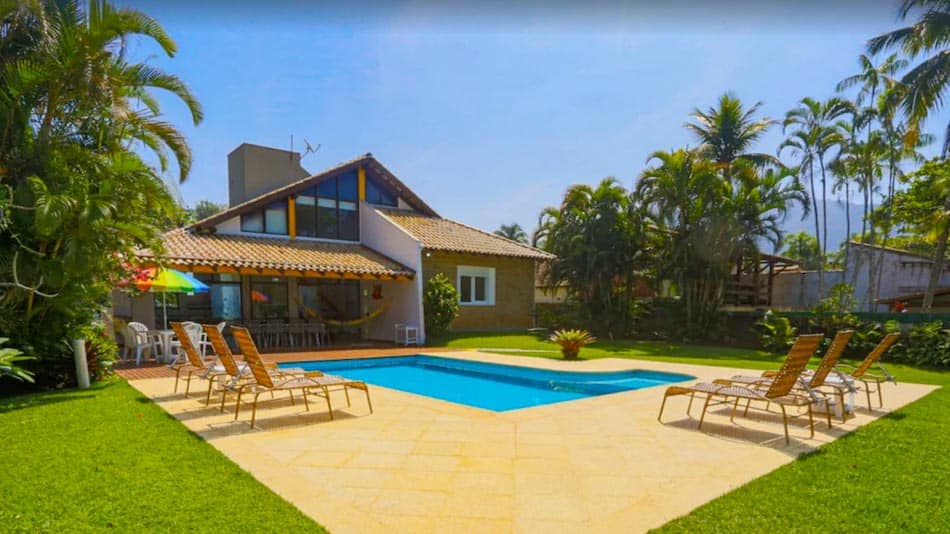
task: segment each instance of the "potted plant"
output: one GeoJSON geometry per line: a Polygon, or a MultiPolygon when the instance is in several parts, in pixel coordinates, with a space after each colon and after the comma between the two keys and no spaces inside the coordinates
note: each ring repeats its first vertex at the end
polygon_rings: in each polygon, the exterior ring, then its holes
{"type": "Polygon", "coordinates": [[[589,331],[578,329],[568,329],[564,330],[558,330],[551,334],[549,340],[559,345],[565,360],[574,360],[578,359],[579,350],[584,346],[594,343],[597,339],[591,335],[589,331]]]}

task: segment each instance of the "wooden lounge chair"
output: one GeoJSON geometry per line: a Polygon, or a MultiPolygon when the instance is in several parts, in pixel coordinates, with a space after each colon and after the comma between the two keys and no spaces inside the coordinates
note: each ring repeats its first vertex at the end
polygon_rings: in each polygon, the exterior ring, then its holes
{"type": "MultiPolygon", "coordinates": [[[[836,396],[835,401],[840,408],[842,421],[846,421],[846,413],[844,407],[845,392],[854,391],[849,385],[827,381],[829,375],[835,368],[848,342],[854,334],[854,330],[843,330],[836,333],[836,334],[815,371],[806,370],[802,374],[800,383],[797,387],[802,393],[810,395],[817,403],[824,402],[829,413],[831,408],[827,400],[827,393],[836,396]]],[[[760,377],[750,376],[733,376],[730,381],[736,383],[760,383],[765,379],[773,378],[777,375],[776,371],[764,371],[760,377]]],[[[751,400],[747,400],[746,412],[747,414],[751,400]]]]}
{"type": "Polygon", "coordinates": [[[761,383],[744,384],[734,383],[729,380],[716,380],[712,383],[698,383],[691,386],[670,386],[665,392],[658,419],[660,423],[667,398],[678,395],[690,395],[690,406],[696,394],[706,395],[703,410],[697,427],[701,430],[705,415],[710,405],[733,404],[729,421],[733,421],[740,401],[745,400],[766,402],[766,409],[773,403],[780,407],[782,416],[786,443],[790,443],[788,428],[788,419],[787,406],[806,408],[809,419],[810,437],[814,437],[814,423],[812,407],[813,400],[811,396],[797,393],[794,390],[809,360],[817,350],[824,336],[820,335],[802,335],[798,337],[790,350],[782,367],[773,377],[763,379],[761,383]]]}
{"type": "Polygon", "coordinates": [[[871,402],[872,384],[879,397],[879,407],[883,407],[882,388],[883,383],[889,381],[897,384],[896,380],[880,363],[881,358],[897,341],[900,337],[900,333],[888,333],[857,367],[841,363],[836,366],[838,377],[829,377],[829,383],[847,386],[851,386],[857,381],[863,384],[867,399],[869,412],[873,409],[871,402]],[[869,371],[871,366],[876,364],[882,375],[873,374],[869,371]],[[850,373],[842,369],[851,369],[850,373]]]}
{"type": "MultiPolygon", "coordinates": [[[[222,395],[220,410],[224,411],[227,393],[237,391],[237,386],[241,383],[251,379],[250,369],[245,362],[238,362],[235,358],[223,336],[220,325],[202,325],[207,340],[217,356],[221,364],[231,379],[221,384],[220,391],[222,395]]],[[[265,368],[272,377],[280,379],[304,375],[305,371],[299,368],[280,369],[276,364],[265,364],[265,368]]],[[[210,404],[210,395],[206,402],[210,404]]]]}
{"type": "Polygon", "coordinates": [[[251,428],[255,426],[257,404],[261,394],[266,392],[289,391],[291,403],[295,404],[293,391],[299,390],[303,395],[306,408],[309,412],[308,395],[316,395],[325,398],[331,420],[333,416],[330,394],[330,387],[342,387],[347,393],[347,400],[349,401],[348,388],[363,390],[366,394],[367,401],[372,414],[372,406],[367,385],[363,382],[351,381],[338,377],[326,375],[318,371],[308,372],[303,376],[276,378],[269,373],[247,329],[240,327],[232,327],[232,332],[250,369],[253,380],[237,387],[238,395],[235,411],[235,420],[238,419],[242,396],[246,392],[255,395],[252,405],[251,428]]]}
{"type": "Polygon", "coordinates": [[[173,321],[170,325],[179,339],[180,349],[186,356],[185,360],[180,358],[171,366],[176,372],[176,379],[174,391],[177,392],[178,384],[181,379],[186,381],[185,397],[189,395],[191,381],[195,379],[207,379],[209,383],[206,403],[210,402],[210,395],[214,380],[228,374],[225,368],[219,364],[216,364],[214,358],[202,359],[182,323],[173,321]],[[181,373],[186,373],[183,379],[181,373]]]}

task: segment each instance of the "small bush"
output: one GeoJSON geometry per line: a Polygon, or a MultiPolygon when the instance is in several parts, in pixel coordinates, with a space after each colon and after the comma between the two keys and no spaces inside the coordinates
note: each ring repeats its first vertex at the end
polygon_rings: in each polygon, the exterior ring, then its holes
{"type": "Polygon", "coordinates": [[[561,347],[563,355],[565,359],[577,359],[579,351],[582,347],[595,342],[596,338],[591,335],[588,330],[571,329],[573,330],[560,330],[556,331],[550,336],[549,340],[557,344],[561,347]]]}
{"type": "MultiPolygon", "coordinates": [[[[102,380],[113,374],[113,368],[118,356],[118,347],[116,343],[107,333],[101,323],[96,322],[88,326],[80,328],[75,337],[85,339],[86,356],[90,377],[94,381],[102,380]]],[[[70,345],[69,349],[71,354],[72,349],[70,345]]]]}
{"type": "Polygon", "coordinates": [[[457,318],[459,311],[459,293],[445,274],[439,272],[428,280],[423,297],[425,320],[425,330],[427,336],[440,336],[446,332],[453,321],[457,318]]]}
{"type": "Polygon", "coordinates": [[[19,365],[22,362],[33,359],[32,357],[26,356],[18,349],[7,347],[1,347],[10,340],[7,338],[0,338],[0,378],[5,377],[10,377],[18,381],[34,383],[33,373],[19,365]]]}
{"type": "Polygon", "coordinates": [[[759,342],[763,349],[773,353],[783,353],[787,351],[792,344],[796,335],[796,330],[791,324],[788,318],[776,315],[769,310],[765,314],[761,320],[754,325],[757,327],[758,338],[759,342]]]}

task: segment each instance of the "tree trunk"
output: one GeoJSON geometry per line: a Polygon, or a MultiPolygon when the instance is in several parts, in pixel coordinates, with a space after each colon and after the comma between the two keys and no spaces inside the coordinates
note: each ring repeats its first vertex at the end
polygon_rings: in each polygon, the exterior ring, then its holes
{"type": "MultiPolygon", "coordinates": [[[[943,271],[944,263],[948,242],[948,237],[950,237],[950,221],[944,219],[942,228],[937,242],[927,290],[925,293],[922,305],[922,311],[927,312],[931,311],[935,292],[943,271]]],[[[950,194],[948,194],[944,203],[944,212],[950,212],[950,194]]]]}
{"type": "MultiPolygon", "coordinates": [[[[813,162],[809,163],[809,181],[814,215],[815,229],[815,236],[817,243],[817,248],[816,252],[821,256],[822,246],[822,240],[820,232],[820,224],[816,191],[814,181],[814,169],[813,162]]],[[[823,261],[820,257],[817,267],[818,275],[818,300],[820,300],[823,287],[823,261]]]]}

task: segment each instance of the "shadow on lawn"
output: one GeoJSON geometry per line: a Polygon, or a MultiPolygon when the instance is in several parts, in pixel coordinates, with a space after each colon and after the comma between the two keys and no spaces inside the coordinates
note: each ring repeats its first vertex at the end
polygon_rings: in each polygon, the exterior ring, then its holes
{"type": "Polygon", "coordinates": [[[6,413],[22,409],[44,406],[79,400],[92,399],[97,396],[94,390],[67,390],[63,391],[39,392],[11,398],[0,400],[0,414],[6,413]]]}

